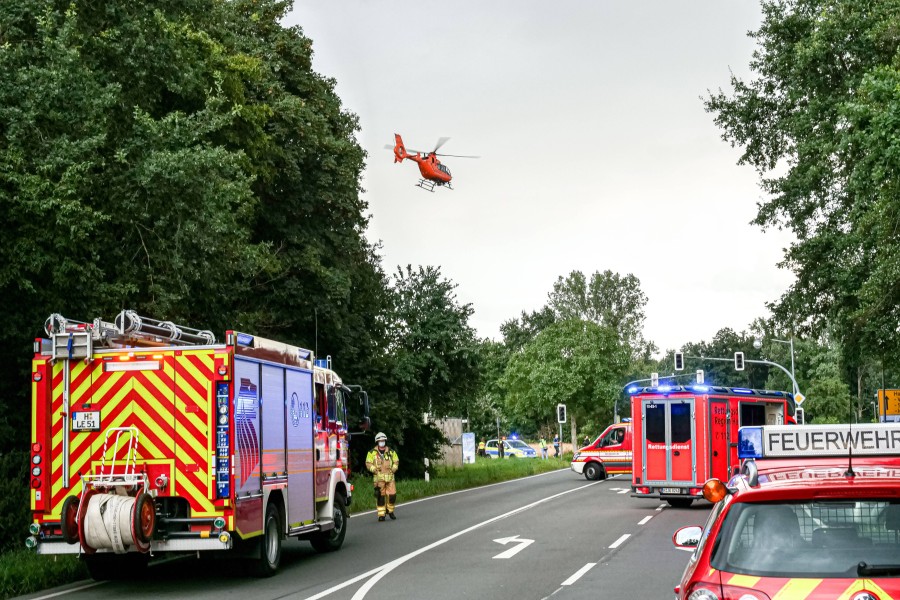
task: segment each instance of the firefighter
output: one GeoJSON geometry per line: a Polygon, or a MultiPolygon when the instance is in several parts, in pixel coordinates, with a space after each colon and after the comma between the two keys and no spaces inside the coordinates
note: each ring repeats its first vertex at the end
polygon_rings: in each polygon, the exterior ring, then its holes
{"type": "Polygon", "coordinates": [[[481,457],[485,457],[486,455],[486,451],[485,447],[486,445],[484,437],[482,437],[480,441],[478,446],[478,450],[477,454],[481,457]]]}
{"type": "Polygon", "coordinates": [[[395,520],[394,508],[396,496],[395,474],[399,465],[399,459],[395,451],[387,447],[387,437],[382,431],[375,436],[376,446],[368,454],[366,458],[366,467],[373,475],[374,490],[377,507],[378,521],[385,521],[386,515],[395,520]]]}

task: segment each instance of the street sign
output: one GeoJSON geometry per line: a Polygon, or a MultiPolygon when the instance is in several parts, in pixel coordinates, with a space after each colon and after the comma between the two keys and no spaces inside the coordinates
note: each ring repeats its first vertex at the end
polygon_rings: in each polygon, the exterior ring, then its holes
{"type": "Polygon", "coordinates": [[[797,406],[800,406],[805,400],[805,396],[799,392],[794,395],[794,399],[797,406]]]}
{"type": "MultiPolygon", "coordinates": [[[[900,389],[878,389],[878,404],[881,417],[895,417],[900,415],[900,389]]],[[[897,419],[888,419],[892,421],[897,419]]]]}

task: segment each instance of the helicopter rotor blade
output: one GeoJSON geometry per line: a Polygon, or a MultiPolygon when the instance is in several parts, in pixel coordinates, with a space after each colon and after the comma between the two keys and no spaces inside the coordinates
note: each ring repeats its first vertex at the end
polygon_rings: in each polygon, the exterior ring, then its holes
{"type": "Polygon", "coordinates": [[[431,153],[436,155],[437,150],[447,142],[450,138],[448,137],[440,137],[431,153]]]}
{"type": "Polygon", "coordinates": [[[435,153],[436,156],[448,157],[461,158],[470,158],[474,159],[481,158],[480,156],[462,155],[454,155],[439,153],[435,153]]]}

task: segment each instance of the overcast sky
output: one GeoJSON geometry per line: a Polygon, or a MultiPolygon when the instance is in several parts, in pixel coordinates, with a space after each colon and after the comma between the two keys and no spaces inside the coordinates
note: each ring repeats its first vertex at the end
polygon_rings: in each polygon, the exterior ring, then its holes
{"type": "Polygon", "coordinates": [[[480,336],[498,339],[502,322],[544,306],[556,279],[578,269],[587,275],[607,269],[637,276],[647,297],[645,335],[663,350],[710,338],[723,326],[743,331],[754,318],[767,315],[764,303],[778,298],[794,277],[777,266],[790,235],[749,225],[763,196],[753,169],[735,165],[740,152],[724,142],[700,99],[708,89],[729,88],[729,70],[746,77],[754,43],[745,33],[760,26],[760,8],[755,0],[703,0],[465,1],[298,0],[286,24],[298,24],[313,41],[315,71],[335,79],[344,107],[360,118],[359,142],[369,154],[363,184],[372,219],[368,236],[381,243],[385,269],[392,274],[399,265],[433,265],[457,285],[457,299],[474,307],[472,322],[480,336]],[[393,153],[383,148],[397,132],[409,147],[430,150],[440,136],[451,136],[442,153],[481,155],[480,159],[446,158],[455,189],[427,192],[413,185],[420,179],[415,163],[393,164],[393,153]]]}

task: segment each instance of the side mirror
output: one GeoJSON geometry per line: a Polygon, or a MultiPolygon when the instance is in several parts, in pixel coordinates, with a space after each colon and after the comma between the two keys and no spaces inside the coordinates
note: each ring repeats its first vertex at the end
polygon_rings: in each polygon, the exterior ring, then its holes
{"type": "Polygon", "coordinates": [[[703,532],[703,528],[700,526],[687,526],[679,529],[673,534],[673,543],[676,547],[684,549],[691,549],[695,548],[699,545],[703,532]]]}

